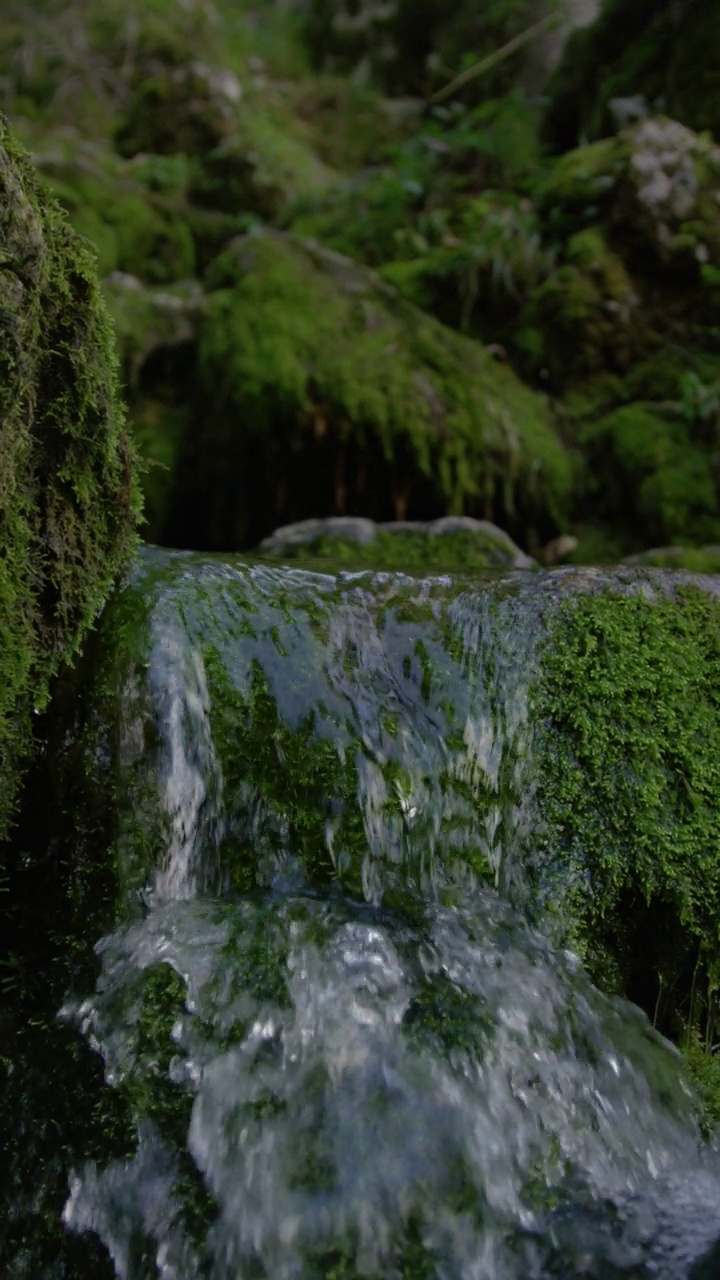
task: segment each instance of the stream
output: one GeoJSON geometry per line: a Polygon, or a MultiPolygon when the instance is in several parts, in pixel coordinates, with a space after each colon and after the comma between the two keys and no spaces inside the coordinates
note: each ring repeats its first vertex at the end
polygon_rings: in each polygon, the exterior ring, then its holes
{"type": "Polygon", "coordinates": [[[7,979],[17,1011],[0,1020],[4,1143],[0,1269],[11,1280],[609,1280],[712,1280],[720,1275],[720,1153],[701,1136],[680,1056],[635,1006],[594,988],[577,957],[558,943],[551,909],[565,870],[538,851],[531,692],[554,596],[550,575],[424,580],[386,573],[328,573],[147,548],[104,617],[49,744],[14,881],[25,911],[11,924],[17,971],[7,979]]]}

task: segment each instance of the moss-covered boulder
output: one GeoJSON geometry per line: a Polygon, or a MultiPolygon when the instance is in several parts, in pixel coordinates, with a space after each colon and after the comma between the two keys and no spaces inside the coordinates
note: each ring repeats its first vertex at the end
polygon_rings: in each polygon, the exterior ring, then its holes
{"type": "Polygon", "coordinates": [[[240,81],[230,68],[195,61],[178,66],[161,64],[149,78],[139,68],[129,103],[114,134],[117,148],[126,158],[141,155],[186,157],[188,164],[188,195],[193,202],[225,212],[251,214],[272,219],[290,202],[326,186],[333,175],[296,133],[294,137],[272,117],[274,113],[244,100],[240,81]]]}
{"type": "Polygon", "coordinates": [[[594,510],[616,527],[633,530],[641,545],[661,539],[683,538],[696,545],[720,538],[720,520],[717,513],[720,494],[720,474],[715,448],[677,411],[680,406],[672,404],[667,408],[636,402],[621,407],[581,428],[580,439],[588,466],[594,510]]]}
{"type": "Polygon", "coordinates": [[[350,512],[382,519],[464,513],[497,520],[524,541],[560,523],[572,479],[572,462],[554,433],[544,400],[524,386],[479,345],[453,333],[409,304],[375,274],[343,256],[284,234],[266,232],[240,238],[210,267],[198,351],[198,419],[188,440],[181,508],[194,527],[184,544],[231,548],[251,545],[282,521],[350,512]]]}
{"type": "Polygon", "coordinates": [[[152,285],[185,278],[196,269],[195,239],[191,222],[184,214],[188,181],[188,165],[166,166],[163,172],[146,158],[144,164],[131,165],[120,160],[109,147],[82,138],[76,129],[66,129],[51,133],[41,141],[33,154],[34,163],[69,216],[73,229],[91,241],[97,253],[98,271],[101,278],[117,270],[138,275],[152,285]]]}
{"type": "Polygon", "coordinates": [[[602,220],[628,246],[632,245],[640,257],[639,268],[650,263],[685,267],[688,278],[704,264],[720,262],[720,150],[707,135],[698,134],[674,120],[661,116],[644,119],[621,131],[619,135],[569,152],[556,163],[538,193],[538,209],[554,232],[569,234],[602,220]]]}
{"type": "Polygon", "coordinates": [[[696,545],[717,541],[720,531],[716,518],[720,473],[715,431],[720,403],[720,369],[716,341],[720,268],[720,149],[709,139],[664,116],[639,120],[615,135],[566,153],[552,166],[536,191],[536,212],[547,243],[555,242],[556,265],[527,297],[509,340],[518,367],[563,400],[561,414],[584,459],[587,479],[581,503],[585,515],[619,531],[624,553],[678,539],[696,545]]]}
{"type": "Polygon", "coordinates": [[[99,295],[91,249],[71,230],[59,206],[41,189],[28,159],[0,117],[0,325],[0,549],[0,836],[7,831],[20,763],[30,742],[30,712],[46,705],[51,676],[72,657],[131,548],[139,503],[134,471],[134,457],[118,395],[112,331],[99,295]]]}
{"type": "Polygon", "coordinates": [[[465,572],[492,569],[527,569],[535,567],[535,562],[521,550],[502,529],[488,521],[481,521],[468,517],[449,516],[432,522],[404,521],[377,523],[366,518],[340,517],[307,520],[279,528],[261,543],[258,553],[265,558],[282,561],[301,559],[331,566],[369,567],[375,570],[392,570],[416,573],[465,572]]]}
{"type": "Polygon", "coordinates": [[[584,138],[594,139],[614,131],[617,115],[612,106],[614,100],[641,96],[650,109],[667,113],[697,131],[709,130],[720,139],[720,10],[714,0],[634,0],[630,6],[625,0],[605,0],[597,21],[572,35],[548,87],[545,130],[548,141],[559,151],[574,147],[584,138]]]}

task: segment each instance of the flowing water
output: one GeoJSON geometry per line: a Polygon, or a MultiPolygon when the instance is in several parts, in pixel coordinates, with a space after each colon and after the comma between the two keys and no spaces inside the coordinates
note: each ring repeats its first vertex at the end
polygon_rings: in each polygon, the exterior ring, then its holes
{"type": "MultiPolygon", "coordinates": [[[[4,1183],[9,1220],[27,1224],[4,1244],[9,1277],[147,1280],[545,1280],[574,1277],[709,1280],[720,1272],[720,1157],[700,1139],[678,1056],[632,1004],[603,996],[543,923],[555,883],[552,866],[533,857],[537,823],[530,696],[553,596],[516,578],[475,584],[378,574],[332,575],[147,551],[100,631],[91,713],[76,736],[87,777],[104,779],[106,878],[99,936],[92,936],[96,967],[76,965],[52,1024],[58,1074],[66,1036],[78,1093],[67,1111],[85,1110],[81,1138],[58,1135],[56,1161],[38,1154],[33,1186],[21,1151],[4,1183]],[[29,1224],[51,1215],[59,1190],[57,1244],[35,1246],[29,1224]]],[[[32,1132],[54,1105],[22,1116],[31,1152],[49,1150],[32,1132]]],[[[71,825],[100,827],[81,798],[71,825]]]]}

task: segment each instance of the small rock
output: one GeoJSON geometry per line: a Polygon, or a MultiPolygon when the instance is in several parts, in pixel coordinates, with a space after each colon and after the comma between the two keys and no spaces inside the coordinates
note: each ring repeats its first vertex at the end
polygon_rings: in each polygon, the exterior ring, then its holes
{"type": "Polygon", "coordinates": [[[546,544],[543,550],[543,559],[546,564],[554,564],[565,559],[577,549],[578,545],[578,540],[575,536],[566,534],[552,540],[546,544]]]}
{"type": "Polygon", "coordinates": [[[342,539],[361,545],[366,545],[375,539],[377,532],[376,524],[371,520],[359,517],[333,517],[325,519],[309,519],[280,527],[261,543],[259,550],[264,553],[278,554],[285,550],[296,549],[321,537],[342,539]]]}

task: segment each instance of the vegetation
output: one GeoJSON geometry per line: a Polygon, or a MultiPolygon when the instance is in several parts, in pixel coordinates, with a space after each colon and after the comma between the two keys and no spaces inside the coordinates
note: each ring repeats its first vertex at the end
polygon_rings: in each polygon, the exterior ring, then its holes
{"type": "Polygon", "coordinates": [[[282,522],[308,515],[434,516],[457,511],[494,518],[528,549],[560,533],[578,536],[577,559],[614,558],[671,542],[693,549],[717,540],[720,297],[720,152],[712,140],[713,22],[700,0],[683,9],[655,0],[635,6],[630,41],[615,0],[606,0],[595,23],[571,36],[566,55],[552,72],[570,26],[593,16],[596,5],[554,6],[535,0],[488,0],[481,16],[465,1],[417,4],[280,6],[261,0],[253,7],[191,4],[178,13],[163,0],[144,6],[43,0],[29,21],[21,3],[0,31],[0,80],[5,106],[78,230],[92,241],[118,332],[128,408],[148,467],[145,480],[149,538],[181,546],[246,548],[282,522]],[[363,349],[373,395],[352,390],[340,335],[363,349]],[[612,114],[609,99],[639,93],[647,100],[612,114]],[[708,46],[681,60],[677,40],[696,43],[701,30],[708,46]],[[434,103],[460,72],[485,68],[434,103]],[[237,340],[231,353],[224,349],[221,328],[227,318],[237,340]],[[350,306],[347,288],[361,290],[366,319],[350,306]],[[560,140],[553,120],[576,120],[560,140]],[[511,407],[499,431],[498,395],[511,407]],[[571,80],[584,105],[568,109],[571,80]],[[239,272],[252,246],[256,267],[239,272]],[[375,269],[387,290],[360,269],[375,269]]]}
{"type": "MultiPolygon", "coordinates": [[[[20,770],[57,672],[74,656],[133,547],[140,507],[135,448],[142,454],[147,537],[171,546],[246,551],[282,522],[344,513],[396,521],[466,514],[496,521],[532,553],[561,533],[577,536],[576,562],[634,559],[716,573],[720,567],[720,10],[714,1],[608,0],[551,67],[571,19],[540,0],[486,0],[479,24],[477,0],[277,3],[29,0],[13,5],[0,29],[0,126],[0,839],[9,832],[20,770]]],[[[686,589],[669,599],[628,570],[627,593],[590,592],[542,615],[546,641],[532,692],[540,834],[526,854],[542,910],[604,989],[631,996],[683,1050],[706,1099],[708,1123],[718,1121],[718,1007],[720,623],[715,595],[686,589]]],[[[291,723],[259,661],[242,689],[228,677],[219,648],[207,644],[201,654],[214,689],[210,728],[221,753],[229,811],[242,815],[250,776],[266,827],[238,821],[219,850],[229,887],[252,896],[289,840],[314,887],[372,899],[366,834],[358,804],[357,726],[338,719],[322,737],[316,708],[291,723]]],[[[407,697],[432,708],[453,766],[431,782],[458,808],[442,894],[457,902],[469,880],[497,882],[496,846],[466,837],[483,805],[514,804],[515,755],[481,799],[454,767],[466,743],[453,719],[451,669],[467,677],[467,655],[450,633],[430,652],[422,635],[434,611],[399,598],[393,625],[407,626],[397,682],[407,697]]],[[[169,1085],[169,1033],[184,991],[166,964],[137,978],[139,1066],[126,1077],[121,1115],[102,1121],[124,1155],[135,1116],[145,1113],[178,1146],[187,1126],[188,1097],[169,1085]]],[[[127,887],[139,888],[168,836],[147,764],[156,732],[152,712],[136,688],[118,835],[87,806],[88,829],[77,832],[77,882],[91,881],[94,851],[117,846],[127,887]]],[[[487,550],[465,535],[439,540],[380,533],[369,552],[329,536],[311,546],[318,567],[484,570],[487,550]]],[[[377,728],[384,800],[374,816],[405,834],[409,779],[393,755],[398,725],[390,709],[377,728]]],[[[106,792],[114,791],[113,743],[92,737],[86,751],[56,736],[49,747],[106,792]]],[[[466,1016],[446,999],[417,1012],[417,1031],[439,1040],[466,1016]]],[[[29,876],[48,872],[47,839],[42,859],[18,853],[9,869],[13,901],[26,902],[29,876]]],[[[388,870],[389,906],[412,913],[402,857],[388,870]]],[[[53,964],[73,929],[36,953],[14,917],[18,953],[53,964]]],[[[118,689],[98,685],[96,716],[116,717],[118,689]]],[[[425,1270],[409,1219],[406,1274],[425,1270]]],[[[318,1274],[351,1274],[342,1256],[318,1259],[318,1274]]],[[[124,675],[131,664],[121,632],[110,655],[124,675]]],[[[66,867],[55,869],[58,897],[67,892],[66,867]]],[[[104,911],[117,888],[101,885],[104,911]]]]}
{"type": "Polygon", "coordinates": [[[606,592],[576,598],[562,607],[554,621],[535,698],[539,790],[544,829],[534,854],[547,897],[569,930],[570,939],[601,986],[621,992],[639,1003],[662,1031],[686,1046],[711,1052],[717,1040],[718,905],[720,886],[717,852],[720,830],[717,800],[720,752],[720,608],[715,596],[679,586],[677,597],[606,592]]]}
{"type": "Polygon", "coordinates": [[[30,741],[31,713],[45,708],[51,679],[76,651],[134,544],[134,527],[140,510],[132,452],[118,390],[112,332],[99,295],[92,255],[86,243],[73,234],[60,208],[39,186],[29,160],[0,119],[0,219],[3,340],[0,355],[0,734],[0,839],[7,834],[20,764],[30,741]]]}

